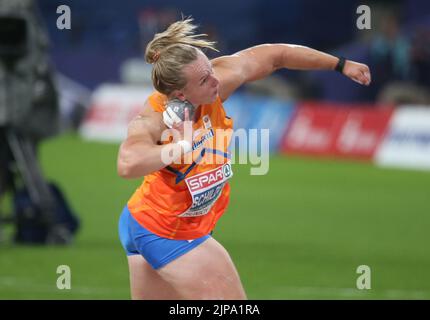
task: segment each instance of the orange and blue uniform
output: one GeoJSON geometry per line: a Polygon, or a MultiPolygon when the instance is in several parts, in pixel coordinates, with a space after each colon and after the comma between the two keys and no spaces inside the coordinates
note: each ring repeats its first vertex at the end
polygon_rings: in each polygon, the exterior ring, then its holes
{"type": "MultiPolygon", "coordinates": [[[[225,211],[229,202],[230,188],[228,181],[232,174],[230,154],[228,149],[232,135],[233,120],[227,117],[219,96],[212,104],[202,105],[197,108],[194,124],[193,151],[181,158],[181,163],[174,163],[144,177],[144,181],[137,189],[128,201],[126,208],[135,225],[140,225],[147,232],[166,240],[186,240],[190,243],[196,239],[202,239],[208,236],[214,228],[219,219],[225,211]]],[[[148,99],[149,105],[157,112],[164,112],[168,97],[160,93],[155,92],[148,99]]]]}

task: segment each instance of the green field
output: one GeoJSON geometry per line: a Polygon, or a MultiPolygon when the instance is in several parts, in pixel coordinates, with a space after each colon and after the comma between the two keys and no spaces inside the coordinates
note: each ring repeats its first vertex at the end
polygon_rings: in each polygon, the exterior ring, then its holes
{"type": "MultiPolygon", "coordinates": [[[[425,172],[378,168],[366,163],[272,156],[269,174],[262,176],[249,176],[249,166],[235,164],[230,207],[215,229],[214,237],[226,247],[236,264],[250,299],[430,299],[430,172],[425,172]],[[358,265],[368,265],[372,272],[371,290],[357,290],[356,285],[358,265]]],[[[60,185],[83,223],[74,245],[67,247],[31,247],[15,246],[8,242],[0,244],[0,299],[129,299],[128,270],[125,257],[117,235],[117,221],[121,210],[131,194],[141,182],[137,180],[122,180],[116,176],[117,145],[83,142],[78,136],[68,134],[47,141],[42,145],[40,157],[45,174],[60,185]],[[58,265],[69,265],[72,272],[72,289],[63,291],[56,289],[56,270],[58,265]]]]}

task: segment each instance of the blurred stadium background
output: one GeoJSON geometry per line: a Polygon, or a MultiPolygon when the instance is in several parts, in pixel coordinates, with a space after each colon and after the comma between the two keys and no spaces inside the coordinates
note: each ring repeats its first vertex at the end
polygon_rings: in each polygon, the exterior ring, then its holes
{"type": "MultiPolygon", "coordinates": [[[[230,207],[215,229],[214,237],[228,249],[237,266],[249,298],[254,299],[430,299],[430,171],[430,2],[424,0],[368,1],[372,15],[372,30],[358,30],[356,26],[358,1],[275,0],[217,1],[209,3],[165,0],[90,1],[42,0],[35,2],[41,36],[39,58],[20,65],[25,70],[52,76],[52,90],[48,76],[23,78],[14,73],[8,79],[4,60],[0,72],[0,164],[0,299],[129,299],[128,265],[117,235],[117,221],[122,208],[141,180],[121,180],[116,173],[116,159],[119,143],[125,136],[127,122],[136,114],[151,89],[150,68],[142,59],[142,52],[153,35],[184,15],[192,15],[205,33],[218,42],[221,54],[230,54],[255,44],[274,42],[301,44],[369,64],[373,81],[370,87],[363,87],[333,72],[301,72],[284,70],[264,80],[242,87],[225,105],[228,114],[235,119],[235,128],[270,128],[270,170],[266,176],[249,175],[251,165],[235,165],[230,207]],[[18,159],[10,160],[10,128],[30,140],[45,180],[58,186],[81,224],[75,237],[67,238],[64,245],[17,243],[17,217],[25,216],[15,193],[8,187],[13,175],[22,175],[18,159]],[[59,290],[56,286],[58,265],[69,265],[72,273],[72,290],[59,290]],[[368,265],[372,272],[372,290],[357,290],[358,265],[368,265]],[[71,30],[59,30],[56,23],[60,4],[71,8],[71,30]],[[29,86],[14,91],[9,88],[22,82],[29,86]],[[11,109],[11,104],[17,110],[26,104],[30,106],[20,113],[11,109]],[[25,88],[30,88],[33,98],[27,101],[25,88]],[[47,98],[36,100],[38,88],[47,98]]],[[[0,1],[0,17],[11,16],[33,1],[0,1]]],[[[35,162],[27,159],[31,171],[35,162]]]]}

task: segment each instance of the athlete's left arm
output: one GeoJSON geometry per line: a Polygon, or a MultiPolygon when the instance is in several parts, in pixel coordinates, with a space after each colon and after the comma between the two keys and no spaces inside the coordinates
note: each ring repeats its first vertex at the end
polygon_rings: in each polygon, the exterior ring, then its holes
{"type": "MultiPolygon", "coordinates": [[[[226,100],[234,91],[244,83],[254,81],[265,77],[277,70],[283,68],[298,70],[334,70],[339,60],[338,58],[329,54],[310,48],[304,46],[285,44],[264,44],[249,48],[229,56],[223,56],[212,60],[214,72],[220,81],[219,93],[222,100],[226,100]]],[[[367,65],[355,62],[347,59],[342,73],[349,78],[363,85],[369,85],[371,80],[370,72],[367,65]]]]}

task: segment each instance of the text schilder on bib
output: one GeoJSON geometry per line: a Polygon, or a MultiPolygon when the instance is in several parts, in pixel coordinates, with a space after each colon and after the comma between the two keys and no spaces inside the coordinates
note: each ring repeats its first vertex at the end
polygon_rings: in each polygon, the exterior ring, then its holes
{"type": "Polygon", "coordinates": [[[223,165],[209,171],[195,175],[185,179],[189,191],[192,197],[192,204],[188,210],[178,216],[180,217],[192,217],[204,215],[208,213],[213,205],[219,197],[226,182],[233,174],[230,161],[223,165]]]}

